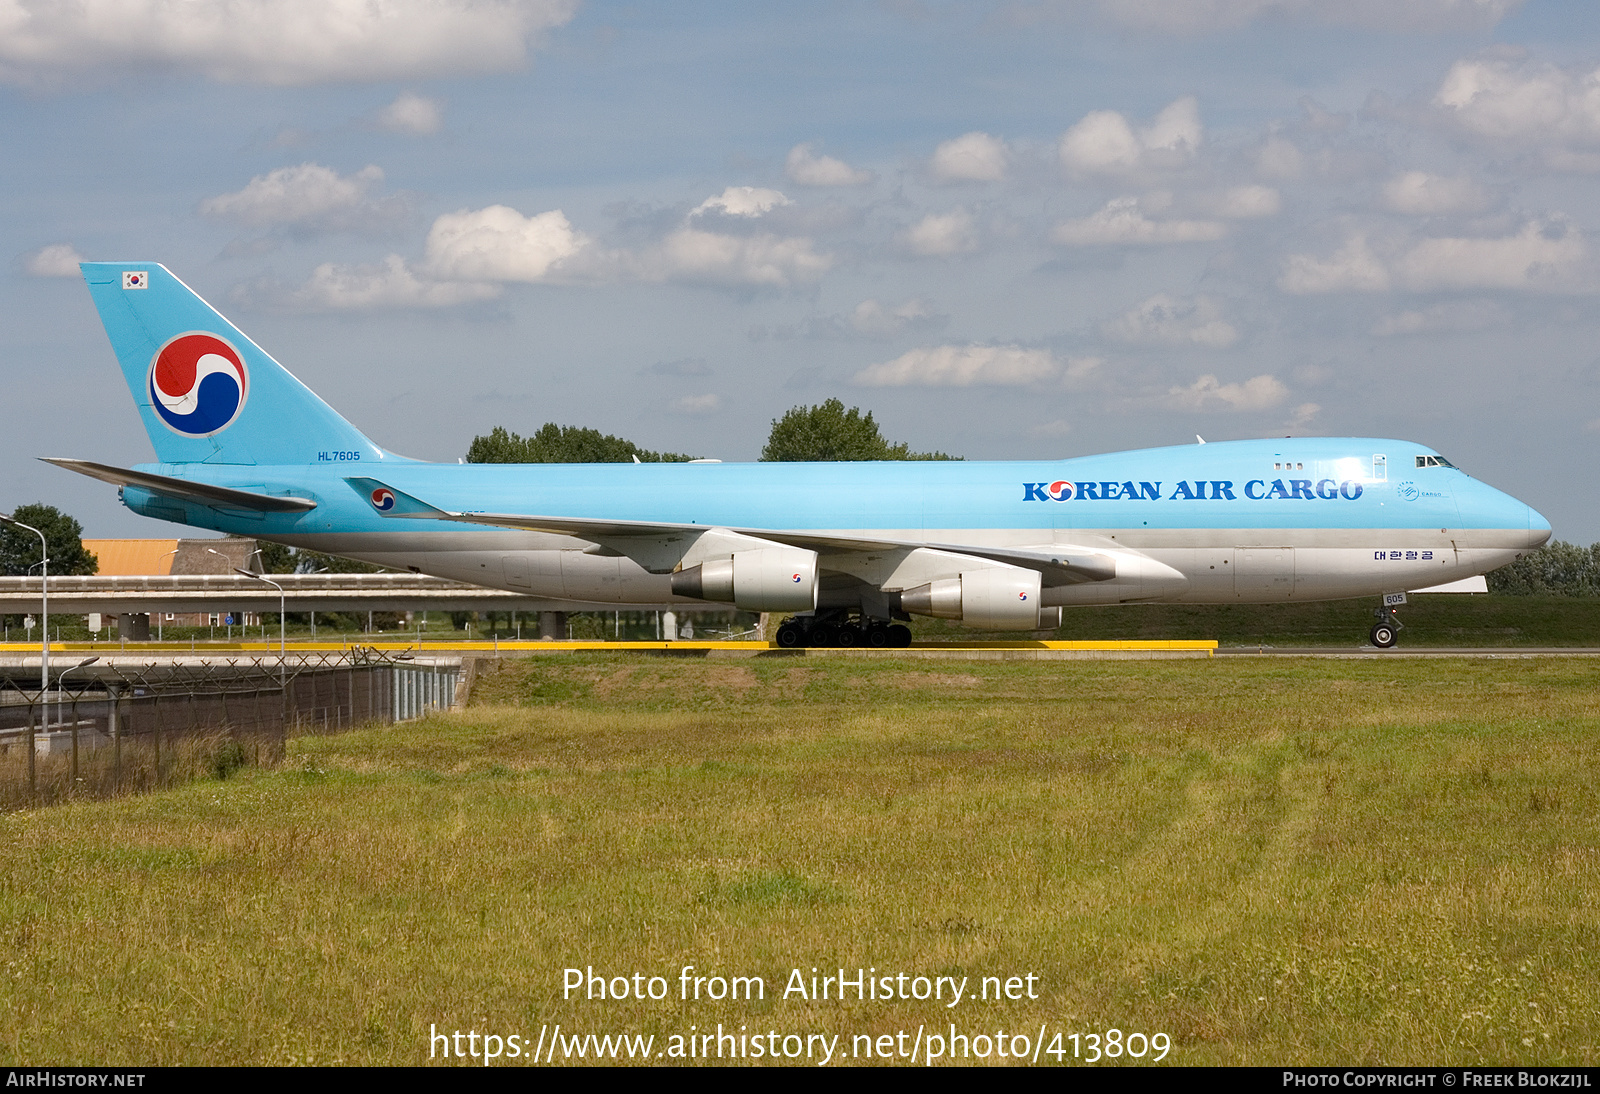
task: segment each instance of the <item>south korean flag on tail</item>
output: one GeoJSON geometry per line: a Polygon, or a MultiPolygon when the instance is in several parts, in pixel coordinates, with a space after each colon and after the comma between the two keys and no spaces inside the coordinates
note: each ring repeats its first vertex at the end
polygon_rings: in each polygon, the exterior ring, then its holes
{"type": "Polygon", "coordinates": [[[122,286],[124,290],[148,288],[148,275],[146,271],[123,271],[122,276],[122,286]]]}

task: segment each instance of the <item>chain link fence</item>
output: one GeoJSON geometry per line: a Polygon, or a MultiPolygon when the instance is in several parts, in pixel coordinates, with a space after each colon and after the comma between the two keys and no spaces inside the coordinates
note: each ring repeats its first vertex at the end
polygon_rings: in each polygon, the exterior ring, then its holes
{"type": "Polygon", "coordinates": [[[27,668],[0,669],[0,808],[29,807],[80,797],[101,797],[146,790],[202,776],[225,777],[242,766],[280,762],[289,735],[339,731],[357,725],[408,720],[453,705],[461,666],[449,661],[424,662],[363,648],[288,658],[242,658],[172,662],[82,664],[59,672],[48,690],[28,686],[27,668]]]}

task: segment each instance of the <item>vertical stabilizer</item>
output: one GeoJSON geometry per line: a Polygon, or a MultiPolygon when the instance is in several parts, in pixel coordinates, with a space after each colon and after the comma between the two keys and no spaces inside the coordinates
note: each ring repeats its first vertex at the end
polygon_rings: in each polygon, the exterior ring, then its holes
{"type": "Polygon", "coordinates": [[[81,263],[81,269],[159,460],[164,463],[273,464],[379,461],[386,454],[206,302],[158,263],[81,263]]]}

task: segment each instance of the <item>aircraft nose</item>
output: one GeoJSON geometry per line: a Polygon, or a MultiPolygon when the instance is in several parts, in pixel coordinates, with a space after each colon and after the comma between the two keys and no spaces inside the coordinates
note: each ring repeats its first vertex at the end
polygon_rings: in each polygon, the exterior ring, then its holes
{"type": "Polygon", "coordinates": [[[1530,547],[1541,547],[1548,542],[1552,534],[1552,528],[1548,520],[1530,506],[1527,509],[1530,547]]]}

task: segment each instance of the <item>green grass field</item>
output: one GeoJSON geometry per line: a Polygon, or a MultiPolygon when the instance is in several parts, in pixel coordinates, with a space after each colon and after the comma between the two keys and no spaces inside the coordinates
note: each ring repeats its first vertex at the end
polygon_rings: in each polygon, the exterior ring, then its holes
{"type": "Polygon", "coordinates": [[[873,1037],[919,1030],[1038,1038],[1086,1056],[1089,1032],[1171,1036],[1170,1064],[1587,1063],[1600,1059],[1599,661],[1580,659],[1410,661],[952,662],[778,658],[720,661],[596,654],[528,658],[481,677],[468,710],[401,726],[292,741],[286,765],[128,799],[0,815],[0,1064],[427,1063],[430,1027],[537,1039],[542,1031],[651,1034],[657,1053],[692,1028],[838,1036],[835,1061],[873,1037]],[[780,997],[793,968],[959,977],[1035,977],[1036,1000],[844,1001],[780,997]],[[671,991],[664,1001],[563,999],[563,969],[592,966],[606,975],[660,975],[671,991]],[[704,976],[763,976],[764,1000],[680,1001],[682,966],[704,976]]]}

